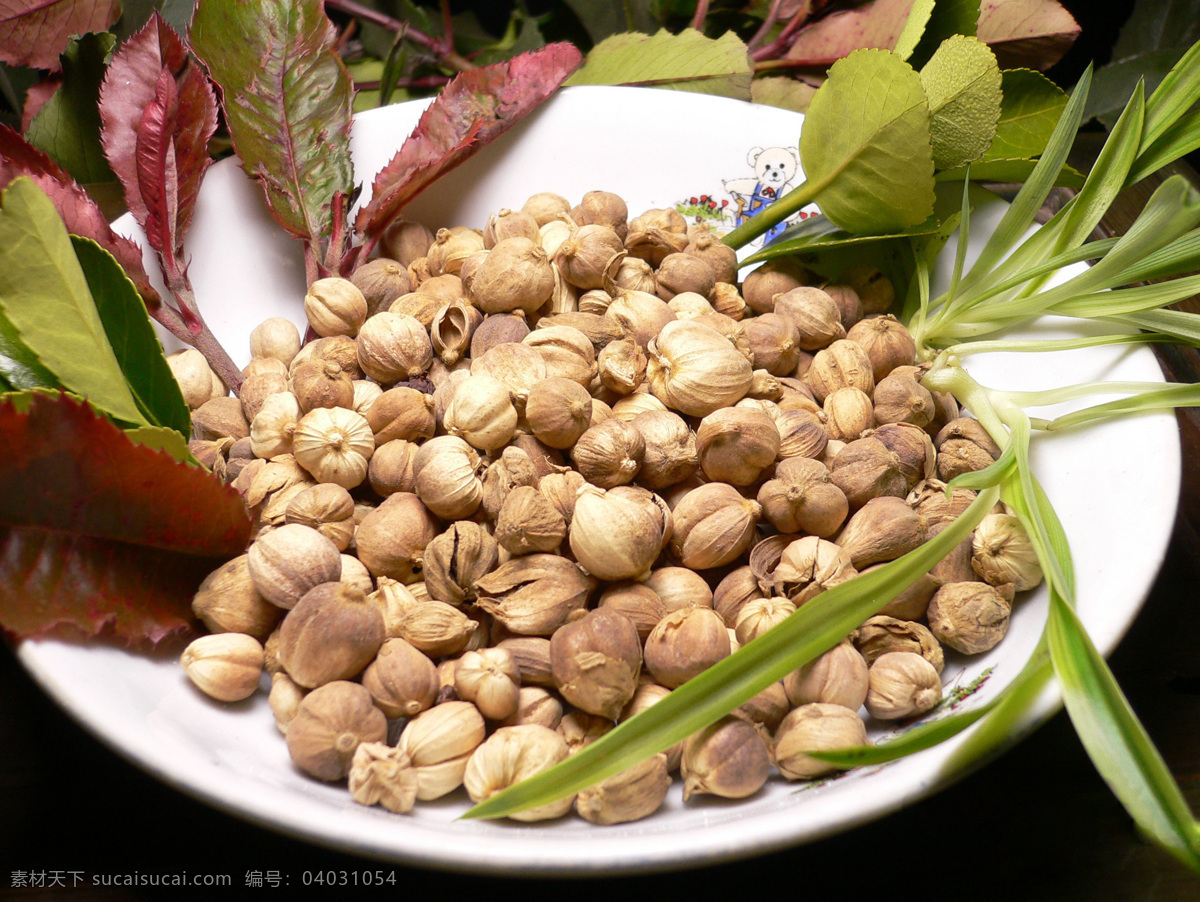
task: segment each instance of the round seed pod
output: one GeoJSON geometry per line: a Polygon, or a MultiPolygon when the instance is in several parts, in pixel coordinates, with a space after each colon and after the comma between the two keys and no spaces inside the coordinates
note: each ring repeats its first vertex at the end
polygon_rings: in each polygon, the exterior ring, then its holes
{"type": "Polygon", "coordinates": [[[626,582],[611,586],[603,591],[600,596],[597,609],[603,608],[611,610],[624,616],[635,626],[640,641],[644,641],[657,622],[667,613],[667,609],[652,588],[643,583],[630,583],[626,582]]]}
{"type": "Polygon", "coordinates": [[[300,599],[281,623],[277,651],[279,663],[299,686],[313,688],[337,680],[351,679],[360,673],[375,657],[386,637],[383,618],[378,606],[360,590],[339,581],[315,586],[300,599]]]}
{"type": "Polygon", "coordinates": [[[355,752],[362,743],[386,741],[387,733],[386,715],[373,704],[369,691],[359,684],[346,681],[335,681],[314,689],[301,700],[294,716],[289,722],[286,736],[289,753],[294,763],[311,776],[328,781],[342,780],[347,776],[355,752]]]}
{"type": "Polygon", "coordinates": [[[256,590],[270,602],[284,609],[291,609],[309,590],[322,583],[336,582],[340,578],[341,568],[340,552],[331,540],[310,527],[299,524],[287,524],[276,528],[256,539],[247,552],[247,569],[256,590]]]}
{"type": "Polygon", "coordinates": [[[866,709],[873,717],[883,720],[901,720],[920,715],[930,710],[942,699],[942,687],[940,677],[936,669],[921,655],[910,652],[889,652],[878,657],[871,665],[868,673],[869,687],[865,702],[866,709]]]}
{"type": "Polygon", "coordinates": [[[377,447],[368,465],[368,480],[373,491],[383,497],[399,492],[414,493],[416,484],[413,465],[419,446],[414,442],[402,440],[393,440],[377,447]]]}
{"type": "Polygon", "coordinates": [[[535,386],[549,376],[544,360],[537,350],[524,344],[506,343],[491,348],[480,357],[472,359],[471,373],[489,375],[501,382],[509,392],[518,415],[524,414],[529,394],[535,386]]]}
{"type": "Polygon", "coordinates": [[[647,349],[653,339],[661,333],[666,326],[677,319],[675,313],[665,301],[647,293],[634,290],[622,290],[616,294],[603,315],[603,319],[614,331],[617,337],[634,341],[641,349],[647,349]]]}
{"type": "Polygon", "coordinates": [[[250,573],[248,555],[243,554],[227,562],[208,575],[200,585],[192,601],[192,611],[212,633],[234,632],[247,634],[261,641],[269,635],[283,616],[283,609],[267,600],[257,589],[250,573]]]}
{"type": "Polygon", "coordinates": [[[784,678],[783,687],[791,704],[795,707],[811,703],[836,704],[857,712],[865,700],[869,686],[867,662],[847,639],[784,678]]]}
{"type": "Polygon", "coordinates": [[[592,224],[600,224],[608,226],[614,230],[623,243],[628,231],[628,209],[626,203],[619,195],[607,191],[593,190],[585,193],[579,204],[570,211],[571,218],[581,226],[592,224]]]}
{"type": "Polygon", "coordinates": [[[435,430],[435,397],[406,386],[397,386],[381,393],[371,404],[364,415],[372,433],[377,446],[397,440],[416,442],[433,437],[435,430]]]}
{"type": "Polygon", "coordinates": [[[798,706],[785,717],[775,734],[773,756],[777,768],[787,780],[810,780],[838,770],[837,766],[803,753],[812,750],[836,750],[869,744],[864,724],[855,711],[841,705],[814,703],[798,706]]]}
{"type": "Polygon", "coordinates": [[[1014,515],[1006,513],[991,513],[984,517],[974,531],[972,545],[972,567],[979,576],[992,586],[1011,585],[1015,591],[1025,591],[1033,588],[1041,582],[1043,573],[1032,543],[1019,519],[1014,515]]]}
{"type": "Polygon", "coordinates": [[[511,554],[518,555],[539,552],[552,552],[558,549],[567,533],[567,525],[563,517],[536,487],[518,486],[511,491],[501,507],[495,523],[495,537],[497,542],[511,554]]]}
{"type": "Polygon", "coordinates": [[[517,426],[518,416],[507,387],[497,379],[484,372],[473,373],[457,387],[444,415],[444,426],[450,435],[463,438],[474,447],[486,451],[498,450],[511,440],[517,426]]]}
{"type": "Polygon", "coordinates": [[[769,776],[771,763],[768,747],[763,737],[753,725],[735,717],[726,717],[688,737],[684,743],[681,764],[681,772],[684,779],[684,801],[698,794],[709,794],[731,799],[747,798],[760,790],[769,776]]]}
{"type": "Polygon", "coordinates": [[[538,242],[528,237],[511,237],[498,242],[468,274],[464,267],[462,276],[464,289],[470,302],[485,313],[507,313],[520,310],[531,316],[549,300],[554,289],[555,279],[549,256],[538,242]]]}
{"type": "Polygon", "coordinates": [[[413,286],[405,263],[385,257],[380,257],[362,264],[351,276],[351,280],[362,293],[367,303],[368,317],[386,308],[397,298],[411,291],[413,286]]]}
{"type": "Polygon", "coordinates": [[[844,339],[839,339],[818,351],[803,379],[811,390],[816,401],[821,404],[831,394],[842,388],[848,387],[857,388],[869,396],[874,392],[875,384],[871,362],[866,353],[857,343],[844,339]]]}
{"type": "Polygon", "coordinates": [[[434,240],[427,253],[429,268],[432,275],[453,274],[457,275],[461,269],[465,260],[473,254],[484,249],[482,234],[476,230],[460,226],[440,229],[436,232],[434,240]]]}
{"type": "Polygon", "coordinates": [[[574,381],[587,388],[597,374],[595,350],[590,340],[582,331],[570,326],[559,325],[537,328],[527,336],[522,343],[535,349],[541,354],[546,365],[547,373],[550,378],[563,377],[574,381]]]}
{"type": "Polygon", "coordinates": [[[935,408],[931,393],[911,376],[906,374],[887,376],[877,383],[873,395],[875,422],[880,425],[891,423],[906,423],[921,427],[927,426],[933,419],[935,408]]]}
{"type": "Polygon", "coordinates": [[[569,531],[569,541],[572,552],[581,566],[597,579],[612,580],[636,579],[649,572],[663,545],[664,522],[649,506],[616,493],[590,486],[581,491],[576,501],[569,531]]]}
{"type": "Polygon", "coordinates": [[[515,659],[510,652],[499,648],[482,648],[477,650],[468,650],[457,660],[454,670],[454,685],[456,693],[462,700],[474,703],[485,719],[496,721],[505,719],[516,713],[519,701],[520,672],[515,659]]]}
{"type": "Polygon", "coordinates": [[[753,366],[757,369],[764,369],[775,376],[787,376],[794,372],[799,362],[799,332],[793,321],[779,314],[769,313],[746,320],[745,333],[753,355],[753,366]]]}
{"type": "Polygon", "coordinates": [[[355,534],[357,555],[374,577],[388,576],[402,583],[416,582],[421,572],[425,548],[440,530],[437,520],[416,494],[398,492],[388,497],[361,520],[355,534]]]}
{"type": "Polygon", "coordinates": [[[369,461],[375,446],[371,428],[365,418],[349,409],[337,407],[333,408],[316,408],[307,413],[298,421],[293,435],[292,446],[296,461],[318,481],[335,483],[347,489],[356,487],[365,480],[369,461]]]}
{"type": "Polygon", "coordinates": [[[709,479],[737,486],[749,486],[758,480],[763,470],[775,461],[780,443],[779,431],[771,417],[763,411],[734,407],[714,411],[703,419],[696,433],[696,449],[700,467],[709,479]]]}
{"type": "Polygon", "coordinates": [[[669,300],[676,295],[685,292],[694,292],[705,297],[712,291],[716,281],[713,270],[703,259],[686,253],[677,253],[666,256],[656,270],[656,293],[665,300],[669,300]]]}
{"type": "Polygon", "coordinates": [[[583,224],[565,241],[560,245],[554,256],[554,263],[568,283],[584,290],[603,288],[606,278],[611,279],[620,263],[627,253],[621,238],[612,227],[596,223],[583,224]]]}
{"type": "Polygon", "coordinates": [[[556,630],[550,640],[551,667],[557,688],[565,700],[586,712],[615,720],[636,689],[642,661],[641,644],[638,632],[632,621],[610,607],[600,607],[556,630]]]}
{"type": "Polygon", "coordinates": [[[757,495],[758,502],[762,507],[764,518],[783,534],[804,533],[830,539],[840,529],[848,513],[849,505],[844,492],[833,483],[827,467],[819,461],[803,457],[794,457],[781,461],[776,467],[774,477],[763,484],[757,495]]]}
{"type": "Polygon", "coordinates": [[[930,630],[940,642],[964,654],[979,654],[994,647],[1006,634],[1010,618],[1013,587],[1010,583],[997,588],[984,583],[970,581],[948,583],[939,588],[930,601],[927,613],[930,630]]]}
{"type": "Polygon", "coordinates": [[[859,296],[862,306],[864,315],[883,314],[889,311],[895,300],[895,289],[893,283],[880,270],[869,264],[857,264],[844,271],[838,281],[851,286],[859,296]]]}
{"type": "Polygon", "coordinates": [[[402,220],[394,220],[385,230],[380,242],[387,257],[393,259],[407,267],[416,259],[426,256],[435,236],[424,226],[419,223],[402,220]]]}
{"type": "Polygon", "coordinates": [[[684,567],[667,566],[655,569],[644,581],[645,585],[656,593],[666,612],[687,607],[713,607],[713,592],[702,576],[684,567]]]}
{"type": "Polygon", "coordinates": [[[540,227],[564,215],[569,215],[571,210],[571,204],[566,198],[552,192],[539,192],[529,197],[521,207],[522,212],[529,214],[540,227]]]}
{"type": "Polygon", "coordinates": [[[338,335],[354,336],[368,316],[367,301],[357,286],[348,279],[334,277],[315,280],[310,286],[304,300],[305,313],[315,333],[323,337],[338,335]]]}
{"type": "Polygon", "coordinates": [[[645,445],[641,466],[636,476],[638,483],[654,490],[659,490],[685,481],[695,473],[699,465],[695,435],[681,416],[670,411],[651,411],[641,412],[629,422],[642,435],[645,445]]]}
{"type": "Polygon", "coordinates": [[[729,633],[721,617],[713,610],[705,608],[684,608],[670,613],[663,617],[647,637],[643,652],[645,665],[658,683],[669,688],[676,688],[730,654],[731,648],[729,633]]]}
{"type": "Polygon", "coordinates": [[[383,311],[373,316],[364,323],[357,336],[357,360],[363,371],[379,383],[387,385],[427,373],[433,361],[433,350],[427,331],[418,319],[408,315],[383,311]]]}
{"type": "MultiPolygon", "coordinates": [[[[501,727],[479,746],[469,759],[463,777],[463,783],[472,801],[479,803],[506,788],[545,770],[566,759],[569,753],[566,741],[556,732],[538,724],[527,724],[513,727],[501,727]]],[[[559,817],[569,811],[576,797],[571,795],[563,799],[508,815],[514,819],[525,822],[532,822],[559,817]]]]}
{"type": "Polygon", "coordinates": [[[648,816],[658,810],[666,799],[671,783],[666,754],[660,753],[644,760],[635,765],[580,792],[575,798],[575,807],[580,816],[591,823],[602,825],[610,825],[635,821],[648,816]]]}
{"type": "Polygon", "coordinates": [[[611,488],[631,482],[639,470],[645,451],[645,441],[640,432],[631,424],[614,417],[586,430],[578,440],[572,450],[572,458],[578,471],[591,483],[602,488],[611,488]]]}
{"type": "Polygon", "coordinates": [[[822,592],[854,577],[857,573],[848,554],[832,542],[813,536],[806,536],[791,542],[785,547],[775,568],[770,574],[772,594],[787,597],[798,607],[822,592]]]}
{"type": "Polygon", "coordinates": [[[592,398],[585,387],[573,380],[560,377],[553,377],[540,382],[531,389],[526,404],[525,416],[530,428],[538,439],[552,448],[570,449],[591,426],[592,408],[592,398]]]}
{"type": "Polygon", "coordinates": [[[715,282],[728,284],[736,282],[739,267],[736,252],[730,247],[726,245],[707,227],[702,226],[690,231],[690,240],[684,252],[703,261],[711,271],[715,282]]]}
{"type": "Polygon", "coordinates": [[[628,222],[628,228],[624,243],[631,257],[642,259],[657,268],[666,255],[682,251],[688,246],[687,221],[678,211],[672,208],[648,210],[628,222]]]}
{"type": "Polygon", "coordinates": [[[776,257],[766,262],[752,272],[743,280],[742,293],[747,305],[758,314],[773,312],[776,297],[796,288],[809,284],[811,276],[806,269],[792,258],[784,257],[776,257]]]}
{"type": "Polygon", "coordinates": [[[904,498],[910,489],[898,456],[875,437],[864,437],[846,444],[833,458],[830,464],[831,479],[844,493],[852,508],[857,509],[872,498],[887,495],[904,498]]]}
{"type": "Polygon", "coordinates": [[[267,357],[277,359],[287,366],[299,351],[302,344],[298,329],[292,321],[284,317],[272,317],[255,327],[250,334],[251,353],[253,358],[267,357]]]}
{"type": "Polygon", "coordinates": [[[668,323],[648,348],[647,378],[652,392],[669,407],[687,415],[703,417],[722,407],[730,406],[745,396],[753,381],[752,365],[727,339],[698,322],[682,320],[668,323]]]}
{"type": "Polygon", "coordinates": [[[773,311],[791,320],[799,331],[799,346],[802,350],[815,351],[827,347],[836,341],[845,339],[845,330],[842,324],[840,310],[831,297],[819,288],[803,286],[788,291],[775,297],[773,311]]]}
{"type": "Polygon", "coordinates": [[[242,701],[257,692],[263,671],[264,653],[261,643],[254,637],[238,633],[220,633],[202,636],[189,643],[181,657],[181,666],[190,681],[209,697],[226,702],[242,701]]]}
{"type": "Polygon", "coordinates": [[[761,507],[757,502],[743,497],[734,487],[723,483],[707,483],[687,492],[673,510],[674,533],[671,542],[672,551],[683,566],[699,570],[722,566],[732,562],[748,548],[761,514],[761,507]]]}
{"type": "Polygon", "coordinates": [[[924,656],[940,674],[944,665],[944,654],[938,641],[927,627],[919,623],[897,619],[884,615],[877,615],[864,622],[852,637],[855,646],[870,665],[883,654],[895,651],[910,651],[924,656]]]}
{"type": "Polygon", "coordinates": [[[421,445],[414,458],[413,469],[416,493],[424,505],[434,514],[448,520],[464,519],[470,517],[479,509],[483,499],[483,485],[478,475],[480,463],[479,456],[467,442],[457,436],[437,436],[421,445]]]}
{"type": "Polygon", "coordinates": [[[923,517],[909,506],[902,497],[881,496],[868,501],[850,517],[837,539],[837,543],[850,558],[856,569],[861,569],[870,564],[894,560],[922,544],[927,538],[928,526],[923,517]]]}
{"type": "Polygon", "coordinates": [[[847,338],[860,345],[870,359],[875,380],[880,383],[895,367],[914,365],[916,350],[915,341],[906,327],[892,315],[875,315],[861,320],[848,329],[847,338]]]}

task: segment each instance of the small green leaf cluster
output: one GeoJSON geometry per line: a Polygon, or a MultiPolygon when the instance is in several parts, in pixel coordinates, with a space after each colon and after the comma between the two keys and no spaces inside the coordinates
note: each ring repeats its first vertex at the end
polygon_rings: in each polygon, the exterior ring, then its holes
{"type": "Polygon", "coordinates": [[[809,219],[786,230],[776,241],[748,259],[747,263],[893,235],[933,231],[937,226],[936,207],[964,178],[989,179],[1028,171],[1044,148],[1067,98],[1054,84],[1033,70],[1001,70],[991,49],[977,38],[955,34],[943,40],[919,71],[909,63],[903,51],[859,50],[836,62],[808,108],[799,148],[805,181],[724,239],[737,249],[809,204],[817,204],[825,221],[809,219]]]}
{"type": "Polygon", "coordinates": [[[141,297],[118,263],[93,241],[69,236],[52,202],[29,178],[17,178],[0,194],[0,400],[17,391],[64,391],[80,397],[121,426],[170,450],[179,459],[187,459],[186,443],[191,429],[188,409],[166,361],[141,297]]]}

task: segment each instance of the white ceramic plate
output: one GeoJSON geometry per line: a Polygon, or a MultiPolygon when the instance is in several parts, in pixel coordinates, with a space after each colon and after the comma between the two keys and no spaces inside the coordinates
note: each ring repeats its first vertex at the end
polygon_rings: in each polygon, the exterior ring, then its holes
{"type": "MultiPolygon", "coordinates": [[[[682,801],[677,783],[665,809],[638,823],[601,829],[576,818],[531,825],[456,820],[468,805],[463,794],[401,816],[356,805],[343,786],[319,784],[293,769],[263,694],[233,707],[210,702],[187,683],[174,656],[133,654],[105,645],[26,640],[19,657],[50,694],[92,732],[160,779],[234,814],[313,841],[396,862],[484,872],[609,874],[710,864],[813,840],[880,816],[934,791],[962,773],[945,768],[958,740],[882,768],[864,769],[812,787],[775,780],[747,802],[682,801]]],[[[776,109],[688,93],[612,88],[576,88],[563,91],[538,112],[470,160],[410,208],[409,215],[431,225],[482,224],[492,210],[520,207],[533,192],[552,190],[575,201],[592,188],[618,191],[632,211],[691,203],[736,208],[738,190],[751,195],[758,178],[751,161],[757,147],[769,150],[759,161],[785,161],[797,142],[802,117],[776,109]]],[[[1110,652],[1131,621],[1154,580],[1168,542],[1180,485],[1180,447],[1173,416],[1156,414],[1035,440],[1035,466],[1065,525],[1077,566],[1081,615],[1100,650],[1110,652]]],[[[257,192],[232,161],[213,166],[204,184],[188,246],[196,295],[214,331],[240,364],[248,358],[247,334],[262,318],[283,314],[302,324],[304,279],[299,247],[272,224],[257,192]]],[[[1144,349],[1101,349],[1067,354],[991,355],[970,360],[970,370],[988,386],[1025,390],[1088,380],[1162,380],[1153,355],[1144,349]]],[[[991,697],[1016,675],[1040,635],[1047,599],[1036,593],[1018,604],[1008,637],[991,653],[969,661],[950,656],[945,677],[951,689],[988,675],[967,706],[991,697]]],[[[355,163],[366,184],[414,127],[423,103],[398,105],[359,117],[354,132],[355,163]]],[[[1054,711],[1058,697],[1048,690],[1034,715],[1010,738],[1014,741],[1054,711]]],[[[987,230],[979,217],[972,225],[973,239],[987,230]]]]}

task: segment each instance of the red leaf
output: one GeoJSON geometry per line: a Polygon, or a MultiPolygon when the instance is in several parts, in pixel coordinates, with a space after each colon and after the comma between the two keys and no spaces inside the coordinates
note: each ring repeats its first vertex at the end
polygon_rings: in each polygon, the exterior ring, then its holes
{"type": "Polygon", "coordinates": [[[340,56],[337,31],[326,15],[321,0],[199,0],[189,29],[191,46],[218,87],[232,143],[245,171],[261,185],[272,217],[291,234],[311,243],[328,242],[335,229],[335,207],[354,191],[349,139],[354,83],[340,56]]]}
{"type": "Polygon", "coordinates": [[[854,50],[863,48],[892,49],[901,34],[913,5],[913,0],[872,0],[874,1],[852,9],[835,12],[803,28],[785,56],[801,65],[827,66],[844,57],[854,50]]]}
{"type": "Polygon", "coordinates": [[[106,157],[122,185],[127,206],[146,233],[150,245],[164,257],[165,269],[172,274],[192,215],[200,183],[211,160],[206,145],[216,127],[216,97],[210,85],[176,33],[155,13],[143,28],[126,42],[110,64],[100,91],[101,137],[106,157]]]}
{"type": "Polygon", "coordinates": [[[982,3],[977,32],[978,38],[991,46],[1002,68],[1029,68],[1044,70],[1056,63],[1070,48],[1080,33],[1080,27],[1070,13],[1055,0],[986,0],[982,3]]]}
{"type": "Polygon", "coordinates": [[[379,236],[393,218],[421,191],[526,116],[544,100],[581,64],[581,54],[573,45],[558,43],[518,56],[506,62],[460,74],[452,80],[422,116],[417,128],[375,179],[371,201],[357,214],[356,230],[371,238],[379,236]]]}
{"type": "Polygon", "coordinates": [[[58,89],[61,85],[63,80],[61,74],[49,76],[27,89],[22,111],[22,118],[21,127],[22,133],[26,133],[33,119],[45,103],[58,89]]]}
{"type": "Polygon", "coordinates": [[[0,0],[0,61],[18,66],[29,66],[56,71],[60,68],[59,54],[65,49],[70,38],[75,35],[104,31],[117,20],[121,11],[119,0],[0,0]]]}
{"type": "Polygon", "coordinates": [[[92,634],[108,623],[123,637],[158,639],[188,622],[188,604],[197,582],[223,560],[245,551],[251,522],[239,495],[200,469],[177,462],[167,454],[131,443],[122,432],[83,403],[65,397],[34,396],[23,414],[10,402],[0,406],[0,447],[7,449],[0,463],[0,484],[8,487],[0,496],[0,625],[21,636],[38,634],[66,622],[92,634]]]}
{"type": "Polygon", "coordinates": [[[161,298],[151,283],[142,262],[142,252],[136,244],[113,231],[100,208],[75,181],[50,158],[30,145],[15,131],[0,123],[0,191],[18,176],[29,176],[55,204],[70,233],[92,239],[114,256],[135,284],[148,307],[152,309],[161,303],[161,298]]]}

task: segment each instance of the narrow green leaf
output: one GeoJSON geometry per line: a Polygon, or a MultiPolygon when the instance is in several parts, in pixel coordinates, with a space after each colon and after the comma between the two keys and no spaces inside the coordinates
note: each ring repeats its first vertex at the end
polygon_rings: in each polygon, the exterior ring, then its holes
{"type": "Polygon", "coordinates": [[[860,746],[842,750],[808,750],[806,754],[845,769],[857,766],[887,763],[935,746],[952,738],[977,722],[995,708],[996,700],[972,710],[947,716],[913,727],[896,737],[875,745],[860,746]]]}
{"type": "Polygon", "coordinates": [[[79,183],[112,182],[115,178],[106,161],[100,143],[99,87],[116,42],[115,36],[108,33],[93,33],[72,39],[62,55],[64,81],[62,85],[41,108],[30,124],[25,136],[28,142],[51,157],[79,183]]]}
{"type": "Polygon", "coordinates": [[[1155,142],[1145,148],[1138,158],[1126,181],[1126,185],[1132,185],[1200,147],[1200,107],[1179,117],[1171,130],[1155,142]]]}
{"type": "Polygon", "coordinates": [[[1181,790],[1117,684],[1104,660],[1092,643],[1074,611],[1053,589],[1047,630],[1054,667],[1069,716],[1095,767],[1138,825],[1150,837],[1188,867],[1200,872],[1200,832],[1181,790]]]}
{"type": "Polygon", "coordinates": [[[72,243],[110,344],[136,402],[150,424],[169,428],[183,437],[185,442],[191,431],[190,413],[177,383],[165,359],[163,351],[143,302],[135,286],[112,256],[91,239],[72,236],[72,243]]]}
{"type": "Polygon", "coordinates": [[[1172,336],[1190,344],[1200,343],[1200,319],[1195,314],[1177,310],[1155,310],[1151,311],[1112,317],[1113,321],[1172,336]]]}
{"type": "Polygon", "coordinates": [[[1176,121],[1195,106],[1200,90],[1200,41],[1188,49],[1154,90],[1146,103],[1146,122],[1143,149],[1157,143],[1176,127],[1176,121]]]}
{"type": "Polygon", "coordinates": [[[994,140],[984,156],[984,160],[996,160],[1034,158],[1042,153],[1067,102],[1066,92],[1040,73],[1026,68],[1002,71],[1003,100],[994,140]]]}
{"type": "Polygon", "coordinates": [[[566,85],[640,85],[689,91],[748,100],[753,72],[746,46],[734,33],[728,32],[718,39],[712,39],[689,27],[676,36],[664,29],[653,35],[630,33],[615,35],[604,40],[589,53],[585,64],[566,81],[566,85]]]}
{"type": "Polygon", "coordinates": [[[919,75],[905,62],[886,50],[858,50],[831,66],[828,79],[812,99],[800,140],[801,165],[823,214],[838,226],[852,232],[890,233],[920,224],[930,216],[934,206],[933,155],[930,136],[930,113],[919,75]]]}
{"type": "Polygon", "coordinates": [[[997,280],[1008,274],[998,264],[1022,238],[1045,201],[1071,148],[1080,123],[1090,81],[1090,68],[1080,79],[1060,117],[1045,150],[989,239],[980,255],[964,279],[962,290],[989,276],[997,280]]]}
{"type": "Polygon", "coordinates": [[[1200,385],[1182,384],[1141,392],[1131,397],[1119,399],[1079,410],[1053,419],[1045,427],[1047,431],[1060,431],[1086,423],[1121,415],[1168,410],[1184,407],[1200,406],[1200,385]]]}
{"type": "Polygon", "coordinates": [[[935,7],[935,0],[914,0],[902,31],[891,50],[902,59],[908,60],[920,43],[935,7]]]}
{"type": "MultiPolygon", "coordinates": [[[[1025,159],[985,159],[970,165],[971,180],[982,182],[989,182],[1001,184],[1024,184],[1037,166],[1037,160],[1025,159]]],[[[1061,168],[1051,187],[1064,187],[1078,189],[1084,183],[1084,175],[1065,163],[1061,168]]],[[[966,178],[966,166],[953,169],[940,171],[934,176],[937,182],[957,181],[966,178]]]]}
{"type": "Polygon", "coordinates": [[[914,237],[932,234],[939,230],[940,222],[932,216],[920,224],[891,235],[856,234],[840,228],[823,216],[813,216],[787,227],[775,240],[744,260],[742,265],[750,265],[780,256],[786,256],[851,245],[860,245],[903,237],[914,237]]]}
{"type": "Polygon", "coordinates": [[[924,573],[970,533],[999,495],[995,488],[981,492],[964,513],[926,544],[890,563],[826,591],[806,603],[782,623],[668,695],[652,707],[621,724],[559,765],[502,791],[467,811],[466,818],[497,817],[562,798],[616,773],[686,737],[729,712],[774,681],[826,651],[924,573]]]}
{"type": "Polygon", "coordinates": [[[935,166],[939,169],[953,169],[981,159],[991,146],[996,135],[1002,104],[1002,76],[993,53],[987,45],[973,37],[956,36],[946,40],[920,72],[920,80],[929,102],[931,117],[930,126],[935,166]]]}
{"type": "Polygon", "coordinates": [[[0,198],[0,313],[14,326],[21,341],[66,388],[87,398],[92,404],[126,423],[143,424],[145,419],[134,401],[109,342],[66,230],[52,202],[26,177],[13,180],[0,198]]]}

